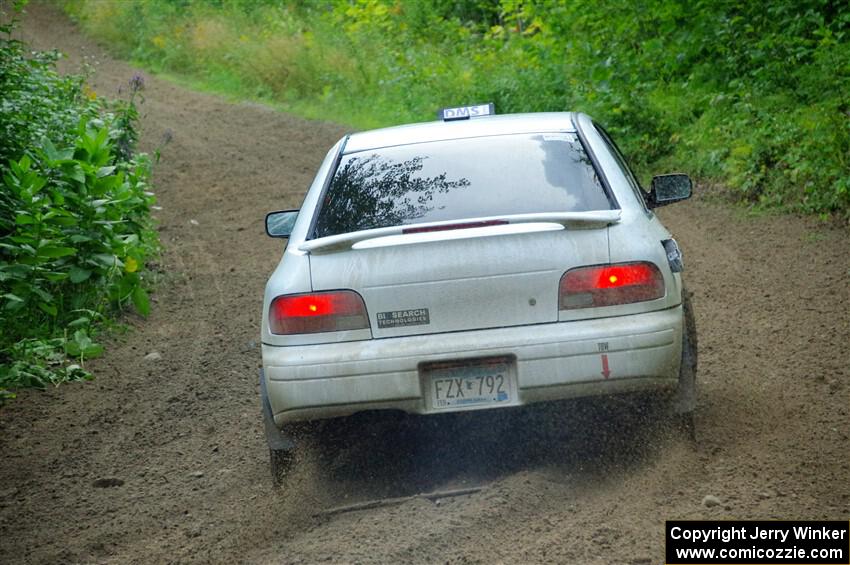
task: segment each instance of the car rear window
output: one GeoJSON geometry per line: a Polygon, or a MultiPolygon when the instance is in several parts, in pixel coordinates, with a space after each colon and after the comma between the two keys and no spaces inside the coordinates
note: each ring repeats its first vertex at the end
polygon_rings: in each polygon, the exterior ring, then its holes
{"type": "Polygon", "coordinates": [[[603,210],[612,208],[590,160],[574,134],[568,133],[506,135],[441,141],[390,147],[348,154],[342,157],[321,204],[313,236],[317,238],[367,229],[420,223],[528,213],[603,210]]]}

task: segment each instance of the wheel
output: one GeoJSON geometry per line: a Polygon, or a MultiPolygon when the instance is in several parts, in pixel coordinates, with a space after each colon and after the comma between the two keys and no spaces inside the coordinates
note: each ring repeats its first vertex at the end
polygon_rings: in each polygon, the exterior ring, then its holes
{"type": "Polygon", "coordinates": [[[677,389],[673,401],[673,413],[678,425],[692,438],[694,437],[694,425],[693,414],[696,407],[697,393],[697,370],[698,348],[696,324],[691,301],[691,295],[683,288],[683,311],[684,323],[682,339],[682,354],[677,389]]]}
{"type": "Polygon", "coordinates": [[[277,450],[269,448],[270,467],[273,486],[278,487],[282,484],[283,480],[293,465],[294,459],[294,454],[293,450],[277,450]]]}
{"type": "Polygon", "coordinates": [[[677,414],[672,414],[673,421],[676,431],[684,437],[691,441],[696,441],[695,421],[693,412],[677,414]]]}

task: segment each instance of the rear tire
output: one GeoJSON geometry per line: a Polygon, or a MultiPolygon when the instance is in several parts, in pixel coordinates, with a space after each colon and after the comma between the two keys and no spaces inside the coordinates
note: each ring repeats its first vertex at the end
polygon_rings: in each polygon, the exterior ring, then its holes
{"type": "Polygon", "coordinates": [[[270,466],[272,482],[275,487],[280,487],[284,479],[293,466],[294,460],[294,454],[293,450],[277,450],[269,448],[269,452],[270,466]]]}
{"type": "Polygon", "coordinates": [[[696,439],[695,421],[693,412],[680,414],[673,414],[673,420],[677,433],[695,443],[696,439]]]}

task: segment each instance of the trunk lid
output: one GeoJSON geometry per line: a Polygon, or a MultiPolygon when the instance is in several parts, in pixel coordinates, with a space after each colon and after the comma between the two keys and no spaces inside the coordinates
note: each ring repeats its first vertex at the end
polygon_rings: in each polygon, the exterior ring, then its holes
{"type": "Polygon", "coordinates": [[[323,254],[319,248],[310,254],[310,266],[314,291],[352,289],[361,294],[367,307],[373,336],[379,338],[481,329],[553,322],[558,321],[558,285],[563,273],[573,267],[605,263],[609,261],[607,228],[596,225],[591,229],[569,229],[558,223],[537,222],[401,235],[361,240],[346,248],[337,247],[323,254]]]}

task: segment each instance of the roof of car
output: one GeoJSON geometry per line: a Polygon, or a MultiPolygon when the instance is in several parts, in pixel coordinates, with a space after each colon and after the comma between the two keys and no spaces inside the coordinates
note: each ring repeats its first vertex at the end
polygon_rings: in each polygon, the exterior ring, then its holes
{"type": "Polygon", "coordinates": [[[544,132],[574,132],[573,112],[549,112],[544,113],[508,114],[449,121],[438,121],[398,126],[373,130],[352,134],[346,143],[345,154],[386,147],[443,140],[521,133],[544,132]]]}

